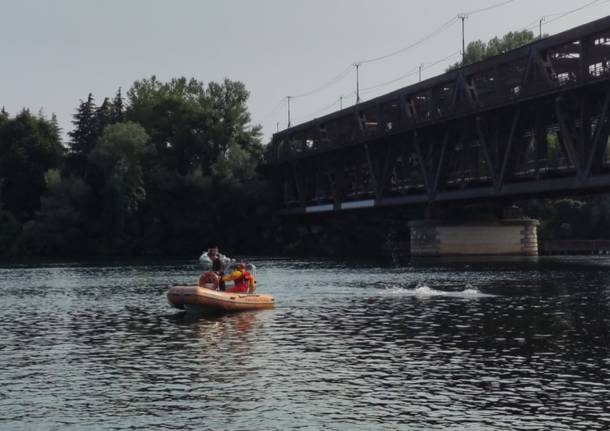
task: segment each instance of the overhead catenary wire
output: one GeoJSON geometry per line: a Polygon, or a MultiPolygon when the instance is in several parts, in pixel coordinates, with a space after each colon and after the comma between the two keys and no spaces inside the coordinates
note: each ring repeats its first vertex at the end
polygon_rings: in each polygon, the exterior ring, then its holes
{"type": "Polygon", "coordinates": [[[401,80],[415,75],[420,73],[420,71],[424,71],[429,69],[448,60],[461,54],[460,50],[449,55],[433,62],[427,63],[423,63],[421,65],[409,70],[408,72],[394,79],[370,86],[362,89],[360,93],[367,93],[372,90],[386,86],[397,82],[401,80]]]}
{"type": "Polygon", "coordinates": [[[558,20],[564,18],[564,17],[580,11],[585,9],[589,7],[595,6],[599,4],[603,4],[608,2],[608,0],[602,2],[602,0],[594,0],[584,5],[574,9],[566,12],[550,20],[546,21],[547,24],[558,20]]]}
{"type": "MultiPolygon", "coordinates": [[[[290,111],[289,105],[291,100],[310,96],[323,90],[339,82],[347,76],[354,67],[356,68],[357,80],[356,84],[357,88],[356,100],[358,101],[360,93],[358,74],[358,69],[362,64],[366,64],[384,60],[391,57],[401,54],[421,44],[446,31],[458,22],[460,15],[456,15],[428,34],[415,42],[404,47],[384,55],[370,58],[358,61],[351,64],[334,77],[325,83],[311,90],[301,93],[289,95],[285,98],[268,114],[263,118],[266,118],[276,112],[283,103],[287,103],[290,111]]],[[[465,12],[465,15],[473,15],[501,7],[516,1],[517,0],[507,0],[486,7],[465,12]]],[[[406,76],[402,76],[384,84],[378,84],[375,88],[392,83],[411,75],[412,72],[406,76]]],[[[332,107],[343,102],[343,98],[341,97],[329,106],[332,107]]],[[[423,68],[419,67],[420,74],[423,68]]],[[[371,90],[371,87],[362,90],[371,90]]]]}
{"type": "Polygon", "coordinates": [[[587,3],[574,9],[568,11],[543,15],[540,18],[525,25],[522,28],[526,30],[531,30],[539,27],[541,19],[545,24],[549,24],[570,15],[578,12],[585,9],[602,5],[610,2],[610,0],[595,0],[587,3]]]}
{"type": "Polygon", "coordinates": [[[517,0],[507,0],[502,2],[495,4],[482,8],[468,11],[464,12],[464,14],[469,16],[484,12],[504,6],[517,0]]]}
{"type": "Polygon", "coordinates": [[[473,15],[504,6],[517,0],[507,0],[484,8],[473,10],[455,16],[427,35],[415,42],[407,46],[384,55],[358,61],[357,64],[364,64],[383,60],[390,57],[400,54],[410,49],[415,47],[441,33],[447,30],[458,22],[460,15],[466,15],[468,16],[473,15]]]}
{"type": "Polygon", "coordinates": [[[329,110],[342,103],[343,101],[348,100],[355,96],[351,95],[343,95],[338,98],[331,104],[328,105],[313,112],[308,113],[308,114],[297,117],[296,120],[298,121],[312,118],[313,117],[318,114],[320,114],[329,110]]]}
{"type": "Polygon", "coordinates": [[[449,20],[436,29],[432,32],[420,39],[413,43],[409,45],[384,55],[370,58],[362,60],[356,62],[356,64],[366,64],[379,61],[395,56],[413,48],[427,41],[437,35],[445,31],[457,23],[457,16],[454,16],[449,20]]]}
{"type": "Polygon", "coordinates": [[[296,99],[306,97],[314,94],[325,89],[334,84],[340,81],[349,74],[352,69],[353,65],[351,64],[340,73],[333,78],[322,85],[306,92],[298,94],[290,95],[291,99],[296,99]]]}
{"type": "MultiPolygon", "coordinates": [[[[361,64],[366,64],[386,59],[395,56],[424,43],[435,36],[447,30],[457,23],[458,16],[456,15],[433,31],[417,41],[409,45],[397,50],[381,56],[366,59],[354,62],[345,68],[337,75],[325,83],[317,87],[305,92],[290,95],[291,100],[297,99],[313,95],[329,87],[345,78],[354,67],[359,68],[361,64]]],[[[468,15],[472,15],[501,7],[517,0],[507,0],[487,7],[466,12],[468,15]]]]}
{"type": "Polygon", "coordinates": [[[278,101],[278,102],[274,107],[261,117],[260,116],[260,121],[263,121],[267,119],[276,113],[279,109],[283,107],[286,102],[286,97],[285,97],[278,101]]]}
{"type": "MultiPolygon", "coordinates": [[[[423,63],[416,67],[411,69],[406,73],[398,77],[391,80],[387,81],[364,88],[360,90],[360,94],[365,93],[369,93],[374,90],[397,82],[401,80],[418,74],[420,70],[427,70],[461,54],[457,51],[441,59],[427,63],[423,63]]],[[[295,119],[298,121],[308,119],[327,111],[347,100],[357,97],[351,93],[347,93],[334,100],[331,104],[302,116],[295,119]]]]}

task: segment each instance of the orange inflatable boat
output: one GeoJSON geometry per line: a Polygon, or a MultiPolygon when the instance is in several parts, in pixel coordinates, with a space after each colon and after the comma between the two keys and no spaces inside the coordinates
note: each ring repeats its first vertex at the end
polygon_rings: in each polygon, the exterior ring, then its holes
{"type": "Polygon", "coordinates": [[[270,295],[263,294],[231,293],[209,289],[201,286],[189,285],[178,285],[170,288],[167,297],[170,304],[179,309],[195,310],[206,312],[233,312],[274,308],[274,298],[270,295]]]}

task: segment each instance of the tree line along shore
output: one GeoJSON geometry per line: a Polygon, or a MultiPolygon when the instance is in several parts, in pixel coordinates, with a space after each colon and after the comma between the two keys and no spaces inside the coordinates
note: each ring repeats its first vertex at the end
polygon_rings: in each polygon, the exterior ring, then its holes
{"type": "MultiPolygon", "coordinates": [[[[91,93],[76,107],[68,142],[63,143],[57,119],[25,110],[15,114],[0,110],[0,258],[41,257],[132,256],[195,256],[206,246],[217,245],[233,253],[267,255],[366,256],[382,254],[386,236],[392,236],[395,224],[382,217],[370,217],[364,224],[360,215],[338,215],[315,221],[282,221],[273,218],[271,186],[261,173],[265,150],[260,126],[252,123],[247,107],[249,93],[241,82],[229,80],[205,84],[195,79],[178,78],[163,82],[154,76],[134,82],[124,95],[120,88],[114,96],[96,100],[91,93]]],[[[539,237],[543,239],[610,239],[610,195],[571,199],[526,201],[521,205],[526,215],[541,219],[539,237]]],[[[485,43],[478,41],[468,44],[464,61],[469,64],[534,41],[533,32],[513,32],[485,43]]],[[[393,210],[389,217],[404,221],[415,216],[409,208],[393,210]]]]}

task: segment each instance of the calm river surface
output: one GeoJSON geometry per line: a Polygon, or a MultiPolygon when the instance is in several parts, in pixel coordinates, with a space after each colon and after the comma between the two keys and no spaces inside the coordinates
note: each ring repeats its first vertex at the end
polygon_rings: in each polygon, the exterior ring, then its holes
{"type": "Polygon", "coordinates": [[[258,266],[259,291],[275,295],[277,309],[212,318],[186,315],[170,308],[164,296],[169,284],[195,282],[200,270],[195,262],[16,265],[0,265],[0,430],[172,429],[223,430],[595,430],[610,429],[610,258],[561,258],[534,261],[506,260],[496,262],[440,261],[392,267],[318,260],[301,261],[253,259],[258,266]]]}

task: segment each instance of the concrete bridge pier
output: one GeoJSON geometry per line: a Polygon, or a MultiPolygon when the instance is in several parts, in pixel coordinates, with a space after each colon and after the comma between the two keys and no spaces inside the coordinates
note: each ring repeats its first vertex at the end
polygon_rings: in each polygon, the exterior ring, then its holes
{"type": "Polygon", "coordinates": [[[539,222],[533,219],[523,218],[512,218],[481,222],[458,222],[427,220],[409,222],[411,255],[418,256],[503,255],[526,256],[538,256],[538,242],[537,233],[539,222]]]}

